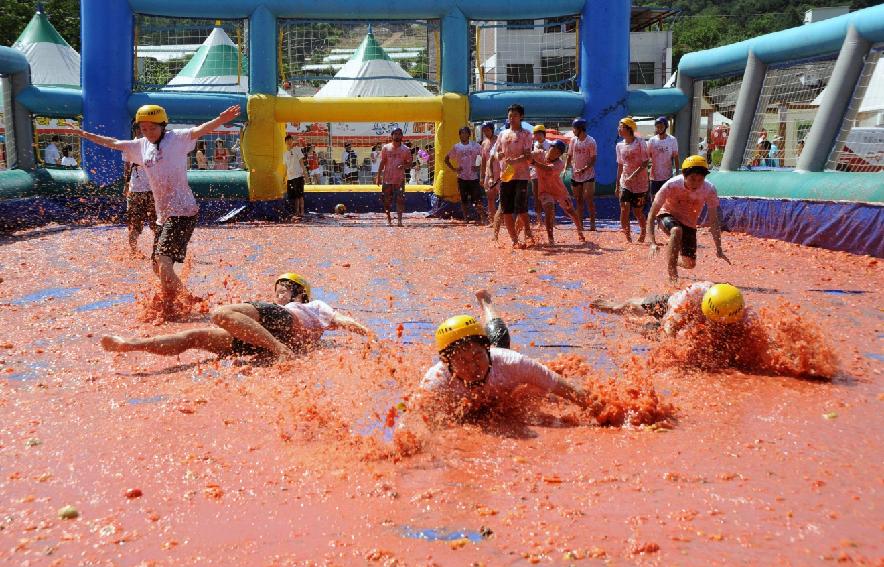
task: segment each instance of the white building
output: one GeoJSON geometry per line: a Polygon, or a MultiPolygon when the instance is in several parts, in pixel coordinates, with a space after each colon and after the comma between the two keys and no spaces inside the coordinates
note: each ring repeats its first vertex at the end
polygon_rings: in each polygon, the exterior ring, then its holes
{"type": "MultiPolygon", "coordinates": [[[[512,88],[544,88],[565,90],[576,89],[576,70],[577,16],[540,20],[515,20],[479,23],[474,33],[478,62],[474,61],[473,90],[494,90],[512,88]]],[[[633,7],[631,21],[629,86],[633,88],[662,87],[672,73],[672,32],[660,29],[664,21],[675,15],[676,11],[667,9],[633,7]]]]}

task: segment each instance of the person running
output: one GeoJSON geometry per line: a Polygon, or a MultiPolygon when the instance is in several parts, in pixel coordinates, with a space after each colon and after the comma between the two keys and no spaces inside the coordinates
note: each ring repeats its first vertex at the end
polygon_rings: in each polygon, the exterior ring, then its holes
{"type": "MultiPolygon", "coordinates": [[[[533,163],[529,166],[530,180],[535,212],[535,221],[538,225],[542,222],[544,207],[540,200],[539,189],[539,184],[537,178],[537,172],[533,163]]],[[[533,127],[533,141],[532,152],[540,151],[544,153],[549,149],[551,145],[550,141],[546,139],[546,130],[544,124],[538,124],[533,127]]]]}
{"type": "Polygon", "coordinates": [[[468,205],[472,205],[475,209],[477,214],[477,224],[481,225],[487,222],[483,201],[484,197],[479,179],[479,174],[481,163],[482,147],[476,142],[471,140],[471,127],[463,126],[458,131],[460,142],[454,145],[445,157],[444,162],[449,169],[457,173],[457,181],[463,218],[466,223],[469,219],[468,205]]]}
{"type": "MultiPolygon", "coordinates": [[[[126,162],[126,173],[127,181],[124,194],[126,199],[126,212],[129,244],[131,253],[134,257],[140,255],[137,246],[138,239],[146,223],[156,237],[157,229],[157,217],[154,199],[147,176],[140,165],[126,162]]],[[[132,128],[136,139],[142,137],[140,129],[136,123],[132,128]]]]}
{"type": "Polygon", "coordinates": [[[705,318],[714,323],[729,324],[743,320],[748,313],[741,290],[731,284],[703,281],[692,284],[673,294],[655,294],[644,297],[634,297],[621,302],[601,299],[590,302],[590,306],[600,311],[618,314],[639,315],[650,315],[658,321],[651,328],[661,328],[666,335],[674,336],[690,325],[705,318]]]}
{"type": "Polygon", "coordinates": [[[647,146],[644,140],[635,134],[637,129],[636,124],[632,117],[626,117],[620,120],[618,127],[618,134],[624,139],[616,145],[616,153],[618,166],[615,191],[620,203],[620,224],[628,243],[633,241],[630,230],[630,209],[638,221],[640,228],[639,242],[645,242],[645,222],[644,207],[647,201],[648,183],[647,169],[649,160],[647,146]]]}
{"type": "Polygon", "coordinates": [[[124,338],[116,336],[104,336],[101,340],[102,348],[112,352],[125,352],[142,351],[165,356],[175,356],[192,349],[205,350],[221,356],[238,356],[255,355],[267,357],[293,358],[296,354],[317,345],[325,330],[343,329],[357,334],[374,337],[373,332],[352,318],[342,315],[320,300],[311,300],[310,284],[301,276],[295,273],[283,273],[274,284],[274,302],[256,301],[219,306],[211,312],[211,321],[216,326],[192,329],[173,334],[146,338],[124,338]]]}
{"type": "Polygon", "coordinates": [[[530,174],[529,165],[532,148],[532,135],[522,127],[522,119],[524,115],[524,108],[518,104],[512,104],[508,109],[509,127],[501,132],[497,141],[497,157],[501,170],[500,205],[504,223],[510,236],[514,248],[525,248],[529,237],[528,197],[530,174]],[[526,243],[520,243],[516,221],[518,217],[520,227],[526,230],[526,243]]]}
{"type": "Polygon", "coordinates": [[[304,162],[304,154],[300,147],[296,145],[295,137],[291,134],[286,134],[285,141],[287,149],[283,156],[286,169],[287,183],[287,198],[292,217],[301,219],[304,215],[304,202],[305,174],[306,166],[304,162]]]}
{"type": "Polygon", "coordinates": [[[667,134],[668,122],[667,117],[661,116],[654,121],[655,135],[648,140],[647,145],[651,166],[649,201],[653,201],[655,195],[667,180],[673,177],[673,170],[677,176],[679,172],[679,162],[678,143],[674,136],[667,134]]]}
{"type": "Polygon", "coordinates": [[[553,234],[555,223],[555,207],[557,202],[564,212],[572,219],[577,229],[578,238],[581,243],[585,241],[582,219],[573,208],[569,194],[562,180],[561,175],[564,170],[565,164],[561,158],[568,148],[562,140],[556,140],[548,150],[536,149],[532,152],[532,159],[536,169],[539,194],[539,200],[544,207],[545,221],[549,245],[556,245],[553,234]]]}
{"type": "Polygon", "coordinates": [[[527,387],[539,393],[549,393],[574,403],[581,407],[589,407],[592,402],[582,388],[571,384],[541,363],[507,348],[500,346],[484,327],[470,315],[457,315],[446,320],[438,328],[434,337],[440,360],[426,372],[419,385],[422,392],[417,398],[428,396],[429,400],[414,399],[412,404],[418,407],[432,407],[434,411],[459,419],[470,419],[498,404],[512,401],[517,389],[527,387]]]}
{"type": "Polygon", "coordinates": [[[721,230],[718,210],[719,200],[715,187],[705,179],[709,172],[708,164],[703,156],[693,155],[685,159],[682,165],[682,174],[672,178],[663,185],[655,198],[648,216],[647,230],[650,236],[650,250],[653,257],[658,251],[655,233],[655,224],[659,224],[662,229],[669,237],[667,248],[668,273],[671,281],[678,281],[678,265],[690,270],[696,266],[697,232],[697,224],[704,205],[708,208],[712,236],[716,249],[716,255],[730,264],[730,261],[724,253],[721,244],[721,230]]]}
{"type": "Polygon", "coordinates": [[[358,158],[357,153],[353,150],[351,142],[345,142],[344,149],[342,156],[342,163],[343,183],[348,184],[354,184],[358,182],[358,158]]]}
{"type": "Polygon", "coordinates": [[[173,314],[175,297],[185,288],[174,270],[174,263],[184,263],[188,245],[196,225],[199,208],[187,180],[188,154],[194,150],[197,139],[239,116],[240,108],[237,104],[227,108],[214,119],[194,128],[167,130],[168,119],[165,109],[157,105],[144,105],[137,110],[135,118],[143,137],[133,140],[121,140],[76,129],[73,133],[96,144],[123,152],[123,160],[141,166],[149,181],[155,202],[158,227],[152,253],[153,268],[161,283],[163,308],[166,315],[173,314]]]}
{"type": "Polygon", "coordinates": [[[576,202],[576,213],[582,219],[585,211],[588,207],[590,222],[590,231],[595,231],[596,209],[594,200],[595,186],[595,165],[597,157],[597,143],[586,131],[587,121],[581,118],[576,118],[572,123],[574,137],[571,141],[568,153],[568,164],[572,169],[571,185],[576,202]]]}
{"type": "Polygon", "coordinates": [[[393,199],[395,197],[399,228],[403,226],[402,219],[405,206],[405,174],[412,166],[412,151],[402,143],[403,137],[403,130],[397,126],[391,133],[391,142],[383,146],[381,152],[381,160],[375,180],[376,185],[381,185],[383,204],[389,226],[392,226],[391,211],[393,199]]]}

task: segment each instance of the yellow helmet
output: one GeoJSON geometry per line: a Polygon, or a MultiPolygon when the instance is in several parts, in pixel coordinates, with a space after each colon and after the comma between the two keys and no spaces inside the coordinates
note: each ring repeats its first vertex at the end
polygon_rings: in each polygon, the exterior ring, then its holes
{"type": "Polygon", "coordinates": [[[686,158],[683,162],[681,167],[682,171],[694,168],[701,168],[707,172],[708,174],[709,170],[709,166],[707,160],[703,156],[699,155],[691,155],[686,158]]]}
{"type": "Polygon", "coordinates": [[[635,121],[632,117],[628,116],[623,118],[619,121],[619,124],[629,127],[634,134],[637,130],[637,125],[635,121]]]}
{"type": "Polygon", "coordinates": [[[281,281],[290,281],[302,287],[306,294],[308,303],[311,299],[311,288],[308,282],[300,275],[296,273],[291,272],[287,273],[284,273],[277,277],[275,284],[281,281]]]}
{"type": "Polygon", "coordinates": [[[546,130],[544,124],[538,124],[533,127],[533,133],[544,132],[545,134],[546,130]]]}
{"type": "Polygon", "coordinates": [[[437,329],[435,335],[435,340],[437,348],[440,353],[444,351],[457,342],[468,337],[476,337],[485,344],[489,345],[490,341],[484,328],[476,319],[468,315],[458,315],[450,318],[443,322],[437,329]]]}
{"type": "Polygon", "coordinates": [[[721,323],[735,323],[743,318],[745,309],[743,296],[740,289],[730,284],[715,284],[708,289],[704,295],[701,306],[703,314],[711,321],[721,323]]]}
{"type": "Polygon", "coordinates": [[[167,114],[164,108],[158,105],[152,104],[140,106],[135,115],[135,122],[169,123],[167,114]]]}

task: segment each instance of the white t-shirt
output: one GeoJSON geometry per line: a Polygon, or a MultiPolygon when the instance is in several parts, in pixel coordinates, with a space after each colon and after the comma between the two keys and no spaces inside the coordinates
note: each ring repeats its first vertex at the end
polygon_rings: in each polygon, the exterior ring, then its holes
{"type": "Polygon", "coordinates": [[[651,162],[651,180],[656,181],[665,181],[671,178],[673,172],[672,161],[672,157],[678,154],[678,144],[676,138],[668,134],[661,140],[657,134],[647,141],[651,162]]]}
{"type": "Polygon", "coordinates": [[[44,150],[44,162],[47,164],[58,165],[60,161],[61,155],[57,147],[54,143],[50,143],[44,150]]]}
{"type": "Polygon", "coordinates": [[[719,199],[715,187],[709,182],[704,180],[703,184],[695,190],[688,189],[685,185],[683,175],[678,175],[666,182],[658,192],[654,199],[654,203],[660,202],[662,206],[658,214],[669,214],[686,227],[695,228],[704,204],[711,209],[719,206],[719,199]]]}
{"type": "Polygon", "coordinates": [[[648,160],[647,146],[645,140],[636,136],[631,144],[624,141],[617,143],[616,148],[617,163],[623,166],[620,181],[620,187],[626,189],[633,193],[646,193],[649,189],[647,171],[644,162],[648,160]]]}
{"type": "MultiPolygon", "coordinates": [[[[351,167],[350,163],[353,162],[351,154],[356,157],[356,152],[351,149],[349,151],[345,149],[342,155],[343,172],[345,175],[354,172],[358,172],[358,167],[351,167]]],[[[358,156],[354,159],[356,159],[358,164],[358,156]]]]}
{"type": "Polygon", "coordinates": [[[475,166],[477,159],[482,153],[482,148],[476,141],[470,141],[465,144],[459,142],[453,146],[447,155],[448,159],[456,162],[458,171],[458,178],[464,180],[479,180],[479,171],[475,166]]]}
{"type": "Polygon", "coordinates": [[[301,303],[295,302],[289,303],[284,306],[297,320],[300,324],[299,337],[308,342],[314,342],[320,339],[324,331],[331,328],[335,315],[335,311],[327,304],[320,300],[315,300],[307,303],[301,303]]]}
{"type": "Polygon", "coordinates": [[[296,146],[291,149],[287,149],[283,156],[287,174],[287,180],[299,178],[304,176],[304,170],[302,166],[303,153],[299,147],[296,146]]]}
{"type": "Polygon", "coordinates": [[[490,351],[492,365],[486,382],[480,386],[469,388],[460,380],[453,377],[447,365],[440,361],[429,369],[421,381],[419,387],[444,398],[453,403],[465,397],[473,397],[491,403],[505,396],[521,385],[530,385],[540,390],[548,392],[555,388],[560,378],[557,374],[538,362],[512,350],[492,347],[490,351]]]}
{"type": "Polygon", "coordinates": [[[572,181],[577,182],[584,182],[595,178],[595,171],[594,166],[587,168],[588,163],[597,156],[597,145],[594,139],[587,134],[582,141],[577,137],[572,138],[570,143],[569,152],[571,156],[572,172],[572,181]]]}
{"type": "MultiPolygon", "coordinates": [[[[545,139],[540,143],[534,140],[532,147],[532,152],[534,151],[541,150],[545,153],[551,146],[551,142],[545,139]]],[[[533,165],[529,167],[529,171],[530,179],[537,179],[537,175],[535,167],[533,165]]]]}
{"type": "Polygon", "coordinates": [[[67,167],[75,167],[78,165],[76,159],[72,157],[68,156],[62,157],[61,164],[61,165],[67,167]]]}
{"type": "Polygon", "coordinates": [[[150,192],[151,188],[146,175],[143,171],[141,166],[131,166],[131,169],[129,185],[129,191],[133,193],[150,192]]]}
{"type": "Polygon", "coordinates": [[[668,300],[668,308],[662,320],[662,325],[665,333],[669,335],[675,335],[684,325],[687,321],[701,317],[702,300],[707,290],[715,284],[710,281],[702,281],[693,284],[686,288],[671,295],[668,300]]]}
{"type": "Polygon", "coordinates": [[[190,136],[193,129],[167,130],[158,146],[143,137],[133,140],[120,142],[124,160],[143,166],[150,183],[155,200],[158,224],[163,224],[167,218],[174,216],[190,217],[196,215],[199,209],[192,191],[188,184],[187,177],[188,155],[195,147],[197,141],[190,136]]]}
{"type": "Polygon", "coordinates": [[[380,157],[381,153],[379,150],[375,150],[370,153],[371,173],[376,174],[379,168],[380,162],[380,157]]]}

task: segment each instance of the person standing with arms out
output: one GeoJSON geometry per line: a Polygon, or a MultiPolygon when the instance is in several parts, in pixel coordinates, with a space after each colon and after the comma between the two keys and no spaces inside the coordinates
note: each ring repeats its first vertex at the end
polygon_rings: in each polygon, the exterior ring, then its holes
{"type": "Polygon", "coordinates": [[[620,222],[627,241],[631,243],[632,239],[630,231],[630,207],[640,226],[640,234],[638,242],[642,243],[645,239],[645,222],[644,207],[647,201],[648,183],[647,169],[649,160],[646,142],[635,134],[637,129],[636,124],[632,117],[626,117],[620,120],[618,127],[618,134],[624,139],[616,145],[616,153],[618,166],[615,191],[620,203],[620,222]]]}
{"type": "Polygon", "coordinates": [[[694,155],[685,159],[682,165],[682,174],[674,177],[665,183],[658,193],[652,205],[648,218],[647,230],[650,236],[650,250],[651,256],[657,255],[658,249],[655,234],[655,223],[659,224],[669,238],[667,249],[668,272],[671,283],[678,283],[678,266],[692,270],[696,265],[697,235],[697,224],[704,205],[708,208],[712,235],[717,257],[731,264],[722,249],[720,220],[718,212],[719,200],[715,187],[705,179],[709,172],[708,164],[704,156],[694,155]]]}
{"type": "Polygon", "coordinates": [[[213,157],[214,162],[213,165],[213,169],[218,170],[228,170],[228,165],[229,153],[222,140],[218,138],[215,142],[215,147],[213,157]]]}
{"type": "Polygon", "coordinates": [[[482,201],[484,197],[479,179],[479,173],[481,161],[482,147],[470,139],[471,131],[470,126],[464,126],[459,129],[460,143],[454,145],[445,158],[445,165],[451,170],[457,173],[458,177],[457,181],[463,218],[466,223],[469,219],[468,205],[473,205],[477,212],[477,224],[484,224],[488,221],[485,217],[485,211],[482,201]],[[451,162],[453,158],[457,165],[451,162]]]}
{"type": "Polygon", "coordinates": [[[679,172],[679,164],[678,143],[674,136],[667,134],[668,122],[667,117],[661,116],[655,120],[655,136],[651,137],[647,144],[651,162],[651,174],[649,199],[653,201],[655,195],[667,180],[673,177],[673,170],[676,176],[679,172]]]}
{"type": "Polygon", "coordinates": [[[526,244],[520,243],[516,223],[517,218],[526,232],[526,241],[529,237],[528,196],[530,175],[529,165],[532,148],[532,135],[522,127],[522,119],[524,115],[524,108],[518,104],[513,104],[508,109],[508,119],[511,126],[500,133],[498,138],[496,156],[501,169],[500,205],[504,223],[511,238],[514,248],[525,248],[526,244]]]}
{"type": "MultiPolygon", "coordinates": [[[[532,193],[534,201],[535,215],[535,222],[539,224],[542,222],[543,206],[540,202],[539,193],[539,183],[537,179],[537,172],[534,165],[529,166],[532,193]]],[[[540,150],[544,155],[551,146],[550,142],[546,138],[546,130],[543,124],[534,125],[533,132],[533,141],[532,152],[540,150]]]]}
{"type": "MultiPolygon", "coordinates": [[[[146,222],[156,238],[157,229],[157,217],[155,203],[147,175],[143,170],[142,166],[126,162],[126,176],[128,180],[125,191],[128,238],[131,254],[135,256],[140,256],[137,246],[138,239],[146,222]]],[[[135,139],[143,137],[137,123],[132,127],[135,139]]]]}
{"type": "Polygon", "coordinates": [[[351,142],[345,142],[343,155],[342,156],[342,164],[343,182],[346,184],[355,184],[358,180],[358,157],[355,151],[353,150],[351,142]]]}
{"type": "Polygon", "coordinates": [[[56,142],[60,143],[60,139],[58,135],[53,135],[50,142],[44,150],[44,165],[60,165],[61,155],[56,143],[56,142]]]}
{"type": "Polygon", "coordinates": [[[381,186],[384,210],[387,217],[388,225],[392,226],[391,212],[392,202],[395,196],[399,228],[403,226],[402,219],[405,206],[405,185],[406,171],[412,167],[413,156],[411,150],[402,143],[403,135],[402,129],[398,127],[391,132],[391,142],[383,146],[381,152],[381,160],[375,180],[376,184],[381,186]]]}
{"type": "Polygon", "coordinates": [[[188,154],[195,149],[196,140],[239,116],[241,108],[237,104],[226,109],[214,119],[194,128],[175,130],[165,130],[169,120],[165,110],[159,105],[144,105],[137,110],[135,117],[143,137],[135,140],[122,140],[74,129],[73,133],[96,144],[123,152],[123,160],[144,167],[154,197],[159,226],[152,253],[153,268],[161,283],[163,307],[165,315],[173,315],[175,298],[184,288],[174,269],[174,263],[184,263],[188,245],[196,225],[199,208],[187,180],[188,154]]]}
{"type": "Polygon", "coordinates": [[[596,209],[594,201],[595,185],[595,172],[594,168],[597,157],[597,146],[596,141],[586,133],[586,120],[577,117],[572,123],[574,136],[570,143],[567,160],[572,169],[571,185],[576,202],[576,213],[582,220],[584,211],[588,207],[590,218],[590,231],[595,231],[596,209]]]}
{"type": "Polygon", "coordinates": [[[291,134],[286,134],[285,141],[287,149],[283,156],[287,174],[287,199],[289,203],[292,216],[301,219],[304,215],[304,202],[305,172],[304,155],[301,149],[296,145],[294,136],[291,134]]]}
{"type": "Polygon", "coordinates": [[[206,142],[201,140],[197,143],[195,157],[196,162],[198,170],[208,170],[208,159],[206,155],[206,142]]]}

